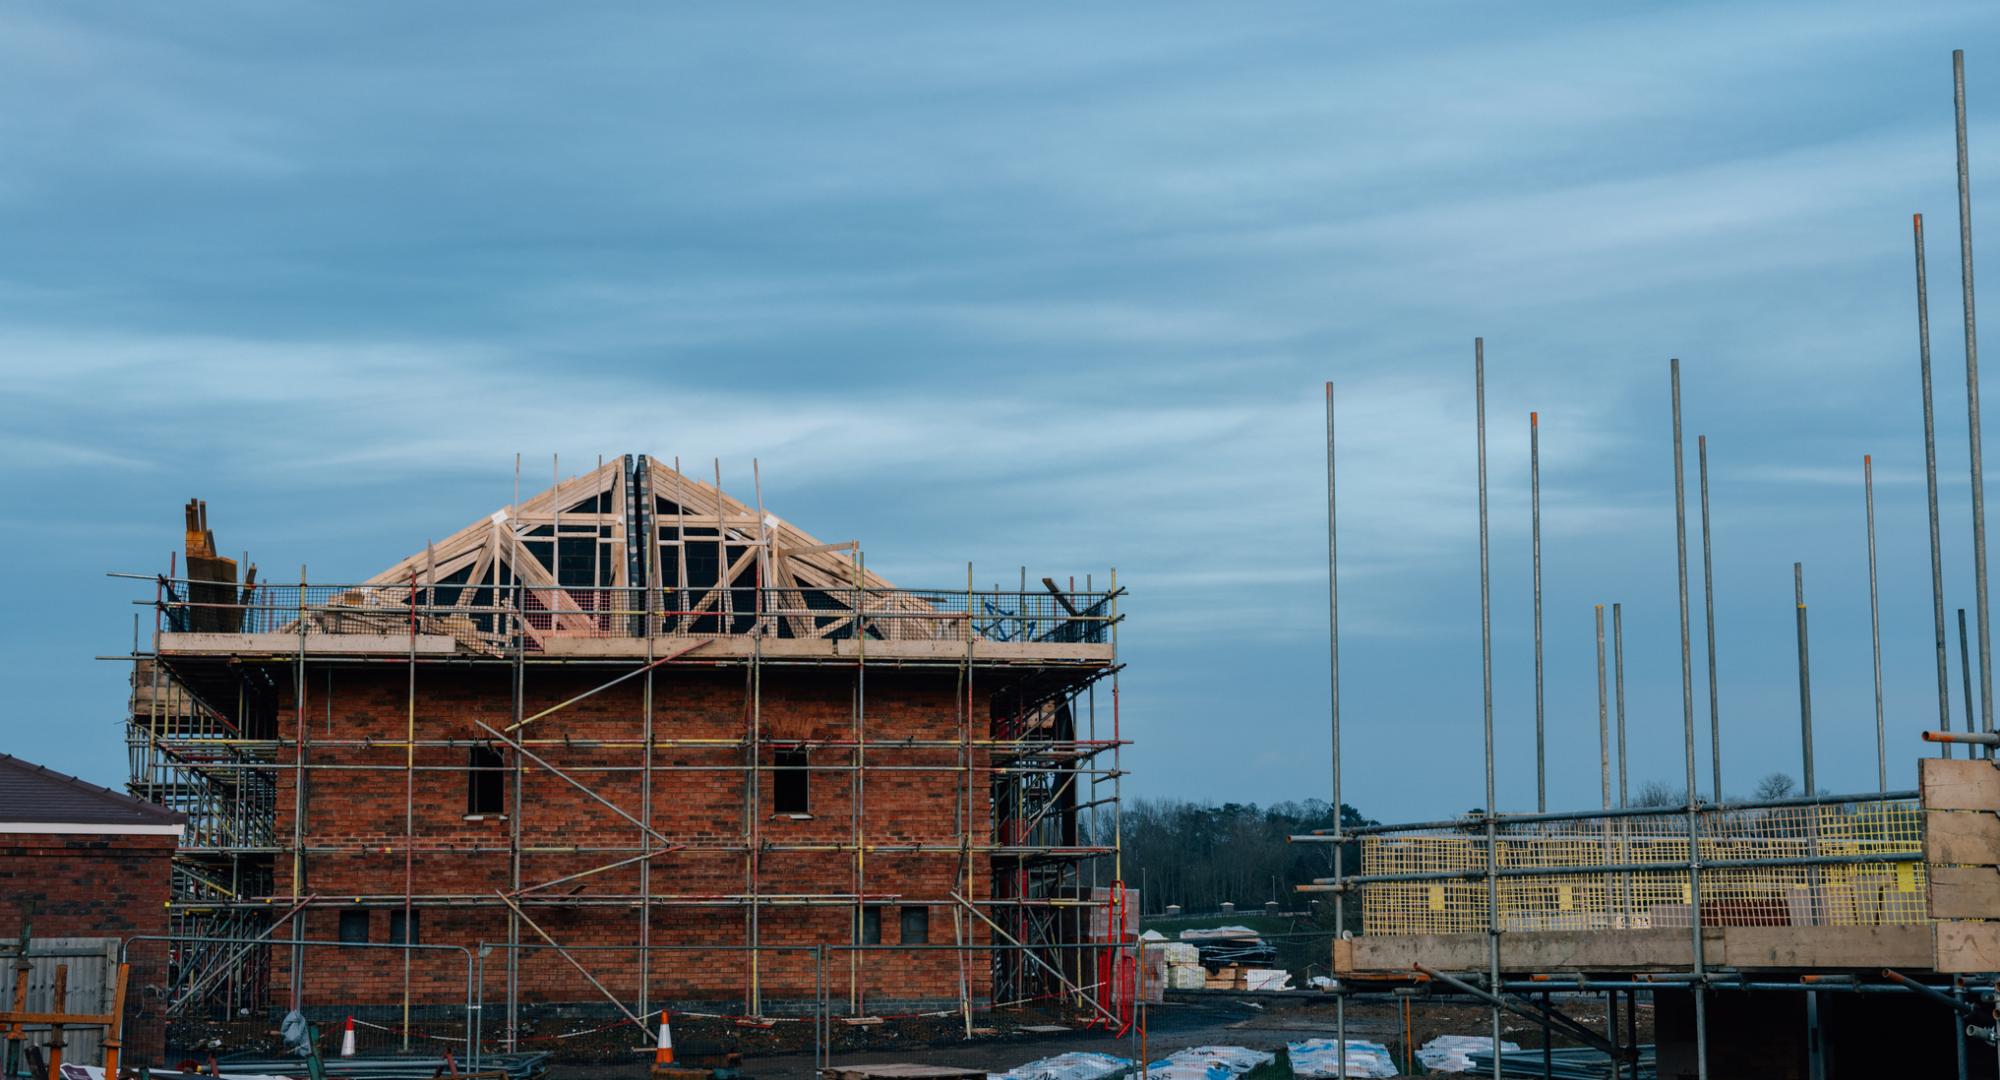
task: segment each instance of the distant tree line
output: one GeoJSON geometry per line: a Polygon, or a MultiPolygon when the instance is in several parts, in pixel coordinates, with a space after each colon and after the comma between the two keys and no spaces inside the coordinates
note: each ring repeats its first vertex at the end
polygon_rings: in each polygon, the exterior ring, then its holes
{"type": "MultiPolygon", "coordinates": [[[[1633,806],[1648,807],[1684,806],[1687,801],[1686,787],[1672,785],[1659,779],[1643,782],[1630,801],[1633,806]]],[[[1803,794],[1793,776],[1781,771],[1774,771],[1761,778],[1753,788],[1752,801],[1774,801],[1789,798],[1803,794]]],[[[1732,794],[1725,798],[1725,802],[1745,801],[1739,796],[1732,794]]],[[[1822,787],[1818,794],[1825,795],[1832,793],[1822,787]]]]}
{"type": "MultiPolygon", "coordinates": [[[[1215,912],[1223,902],[1232,902],[1247,913],[1274,899],[1286,910],[1305,908],[1305,899],[1294,888],[1333,874],[1336,848],[1345,848],[1348,873],[1359,872],[1359,846],[1288,842],[1286,837],[1334,827],[1331,803],[1324,800],[1282,801],[1264,807],[1242,803],[1207,804],[1182,800],[1141,798],[1125,802],[1122,817],[1123,876],[1129,888],[1143,888],[1142,914],[1159,915],[1171,903],[1190,913],[1215,912]]],[[[1350,806],[1341,807],[1345,828],[1374,823],[1350,806]]]]}

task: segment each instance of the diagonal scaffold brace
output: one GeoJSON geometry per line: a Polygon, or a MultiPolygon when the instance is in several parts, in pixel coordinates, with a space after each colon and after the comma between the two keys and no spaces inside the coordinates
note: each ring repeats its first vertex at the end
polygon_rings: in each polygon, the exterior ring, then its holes
{"type": "Polygon", "coordinates": [[[510,733],[639,676],[683,657],[711,643],[713,639],[704,638],[658,658],[582,693],[507,726],[506,730],[510,733]]]}
{"type": "Polygon", "coordinates": [[[650,1037],[653,1033],[649,1031],[644,1021],[632,1012],[563,946],[531,919],[516,901],[505,893],[496,890],[496,895],[537,935],[573,967],[632,1023],[644,1034],[650,1037]]]}
{"type": "Polygon", "coordinates": [[[537,765],[589,797],[664,845],[671,847],[676,846],[676,842],[653,828],[551,763],[530,751],[519,741],[502,731],[475,718],[474,724],[518,753],[525,759],[537,765]]]}
{"type": "Polygon", "coordinates": [[[949,896],[987,926],[994,934],[1021,951],[1024,956],[1054,977],[1064,988],[1081,997],[1090,1004],[1092,1008],[1113,1024],[1123,1024],[1121,1020],[1099,1003],[1098,998],[1070,980],[1002,928],[967,899],[955,892],[950,892],[949,896]]]}

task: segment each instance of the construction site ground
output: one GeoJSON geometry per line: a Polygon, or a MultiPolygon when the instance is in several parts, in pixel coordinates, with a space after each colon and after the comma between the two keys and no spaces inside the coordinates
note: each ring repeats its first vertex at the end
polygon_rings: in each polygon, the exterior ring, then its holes
{"type": "MultiPolygon", "coordinates": [[[[1137,1038],[1084,1029],[1044,1033],[1021,1031],[1022,1026],[1059,1022],[1046,1018],[1024,1017],[1014,1023],[983,1022],[1000,1033],[967,1040],[957,1018],[899,1021],[864,1027],[836,1023],[833,1063],[840,1066],[897,1062],[917,1062],[1001,1072],[1030,1061],[1070,1051],[1091,1051],[1138,1059],[1141,1052],[1137,1038]]],[[[1154,1061],[1183,1047],[1230,1044],[1269,1051],[1293,1041],[1334,1035],[1335,1007],[1323,999],[1254,1001],[1241,997],[1219,997],[1209,1000],[1166,1002],[1149,1007],[1144,1055],[1154,1061]]],[[[788,1035],[758,1051],[755,1038],[742,1039],[742,1075],[759,1080],[807,1080],[817,1074],[809,1042],[794,1051],[782,1046],[794,1040],[788,1035]]],[[[1490,1010],[1480,1005],[1418,1001],[1413,1007],[1414,1043],[1419,1046],[1440,1034],[1484,1035],[1490,1032],[1490,1010]]],[[[1350,1001],[1347,1011],[1348,1038],[1381,1042],[1403,1059],[1403,1023],[1400,1005],[1389,999],[1350,1001]]],[[[551,1080],[644,1080],[651,1055],[635,1052],[628,1033],[619,1036],[621,1055],[592,1061],[568,1060],[551,1066],[551,1080]]],[[[1528,1048],[1541,1046],[1540,1029],[1522,1018],[1503,1014],[1504,1039],[1528,1048]]],[[[1578,998],[1569,1003],[1571,1016],[1596,1028],[1605,1022],[1600,998],[1578,998]]],[[[1641,1042],[1652,1041],[1652,1008],[1641,1001],[1637,1032],[1641,1042]]],[[[698,1027],[681,1036],[677,1027],[677,1041],[710,1042],[698,1027]]],[[[796,1034],[810,1038],[808,1025],[780,1025],[800,1029],[796,1034]]]]}

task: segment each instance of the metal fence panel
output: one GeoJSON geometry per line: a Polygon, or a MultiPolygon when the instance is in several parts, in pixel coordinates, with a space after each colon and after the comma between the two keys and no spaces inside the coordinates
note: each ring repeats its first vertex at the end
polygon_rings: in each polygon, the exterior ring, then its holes
{"type": "MultiPolygon", "coordinates": [[[[115,986],[120,942],[118,938],[76,937],[68,938],[37,938],[30,941],[27,954],[30,968],[26,1009],[36,1012],[57,1011],[54,994],[57,967],[67,967],[66,990],[60,1012],[82,1014],[102,1014],[110,1012],[115,986]]],[[[101,1063],[106,1030],[100,1027],[64,1027],[65,1059],[85,1063],[101,1063]]],[[[49,1024],[23,1025],[27,1043],[39,1047],[46,1058],[51,1032],[49,1024]]],[[[6,957],[5,968],[11,971],[15,948],[0,946],[0,957],[6,957]]],[[[5,992],[12,994],[11,976],[5,992]]]]}

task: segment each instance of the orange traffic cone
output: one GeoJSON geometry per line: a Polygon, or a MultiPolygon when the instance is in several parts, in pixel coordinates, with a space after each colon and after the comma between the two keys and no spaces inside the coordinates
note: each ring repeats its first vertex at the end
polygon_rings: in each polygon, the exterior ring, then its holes
{"type": "Polygon", "coordinates": [[[346,1020],[342,1038],[339,1056],[343,1058],[355,1057],[356,1053],[356,1045],[355,1024],[353,1019],[350,1015],[346,1020]]]}
{"type": "Polygon", "coordinates": [[[660,1013],[660,1019],[654,1064],[655,1068],[670,1066],[674,1060],[672,1040],[668,1012],[663,1009],[660,1013]]]}

